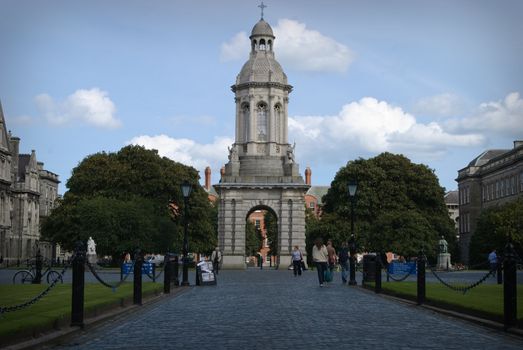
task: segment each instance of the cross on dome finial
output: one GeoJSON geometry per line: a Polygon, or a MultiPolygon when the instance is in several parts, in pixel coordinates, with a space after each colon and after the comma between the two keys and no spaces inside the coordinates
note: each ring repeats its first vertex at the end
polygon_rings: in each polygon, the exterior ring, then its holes
{"type": "Polygon", "coordinates": [[[268,7],[263,3],[263,0],[260,5],[257,7],[261,8],[261,19],[263,19],[264,13],[264,8],[268,7]]]}

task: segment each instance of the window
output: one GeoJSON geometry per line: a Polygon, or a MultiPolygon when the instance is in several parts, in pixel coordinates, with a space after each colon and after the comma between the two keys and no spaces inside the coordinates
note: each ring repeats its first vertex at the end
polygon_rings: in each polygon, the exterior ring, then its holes
{"type": "Polygon", "coordinates": [[[250,109],[248,104],[244,104],[242,107],[243,125],[243,134],[244,140],[245,142],[249,141],[249,125],[250,109]]]}
{"type": "Polygon", "coordinates": [[[310,203],[309,201],[309,208],[314,209],[315,208],[315,204],[312,200],[310,203]]]}
{"type": "Polygon", "coordinates": [[[261,223],[259,219],[258,219],[256,220],[255,221],[255,225],[256,229],[258,229],[259,231],[261,224],[261,223]]]}
{"type": "Polygon", "coordinates": [[[258,105],[257,112],[257,140],[260,141],[266,141],[267,139],[267,106],[262,103],[258,105]]]}

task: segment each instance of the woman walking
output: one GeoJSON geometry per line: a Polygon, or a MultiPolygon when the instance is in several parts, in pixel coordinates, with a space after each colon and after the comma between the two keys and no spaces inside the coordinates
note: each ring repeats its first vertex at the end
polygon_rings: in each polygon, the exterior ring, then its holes
{"type": "Polygon", "coordinates": [[[313,260],[317,268],[318,276],[320,287],[323,287],[324,279],[324,274],[327,268],[328,256],[327,248],[325,246],[321,238],[317,238],[315,241],[315,244],[312,249],[312,254],[313,260]]]}

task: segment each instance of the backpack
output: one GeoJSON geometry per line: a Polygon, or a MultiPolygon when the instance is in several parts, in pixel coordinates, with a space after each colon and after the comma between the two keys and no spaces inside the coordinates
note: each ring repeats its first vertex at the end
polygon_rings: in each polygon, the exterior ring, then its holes
{"type": "Polygon", "coordinates": [[[343,248],[340,250],[339,257],[339,262],[341,263],[345,263],[347,262],[349,258],[348,250],[347,248],[343,248]]]}

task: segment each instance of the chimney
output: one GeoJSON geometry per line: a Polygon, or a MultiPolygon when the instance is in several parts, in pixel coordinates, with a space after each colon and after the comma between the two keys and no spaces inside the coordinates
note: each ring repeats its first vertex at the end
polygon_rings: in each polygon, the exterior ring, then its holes
{"type": "Polygon", "coordinates": [[[305,171],[305,179],[306,185],[311,185],[311,171],[310,167],[307,167],[305,171]]]}
{"type": "Polygon", "coordinates": [[[514,143],[514,148],[517,148],[523,146],[523,140],[515,140],[514,143]]]}
{"type": "Polygon", "coordinates": [[[208,192],[210,190],[211,182],[211,169],[208,165],[205,169],[205,188],[208,192]]]}

